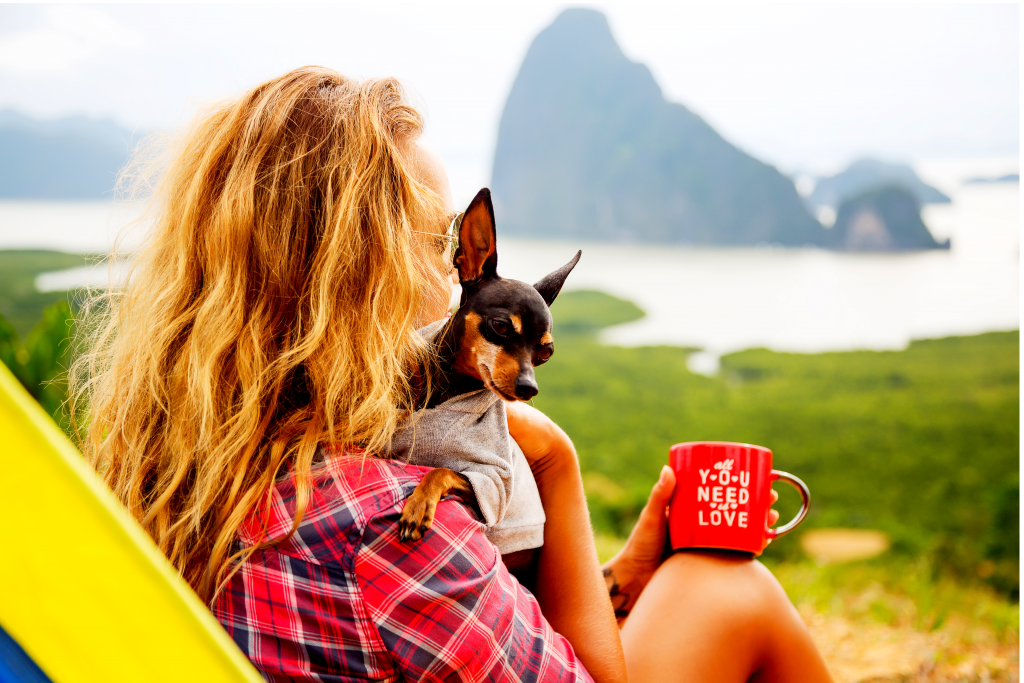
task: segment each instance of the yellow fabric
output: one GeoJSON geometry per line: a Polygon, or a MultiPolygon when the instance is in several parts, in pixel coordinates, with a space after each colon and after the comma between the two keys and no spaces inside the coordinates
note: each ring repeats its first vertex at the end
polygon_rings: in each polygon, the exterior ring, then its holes
{"type": "Polygon", "coordinates": [[[0,362],[0,569],[0,624],[56,683],[143,681],[262,681],[261,677],[145,533],[100,482],[68,439],[0,362]]]}

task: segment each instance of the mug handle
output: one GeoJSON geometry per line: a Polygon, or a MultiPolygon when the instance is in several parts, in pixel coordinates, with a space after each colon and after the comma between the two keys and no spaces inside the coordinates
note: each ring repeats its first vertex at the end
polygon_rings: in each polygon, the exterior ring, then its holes
{"type": "Polygon", "coordinates": [[[802,499],[802,506],[795,518],[788,523],[780,527],[767,529],[766,534],[768,539],[774,539],[782,536],[790,532],[798,526],[805,518],[809,510],[811,499],[810,491],[804,482],[797,477],[784,471],[772,470],[770,477],[770,481],[782,480],[788,483],[797,489],[802,499]]]}

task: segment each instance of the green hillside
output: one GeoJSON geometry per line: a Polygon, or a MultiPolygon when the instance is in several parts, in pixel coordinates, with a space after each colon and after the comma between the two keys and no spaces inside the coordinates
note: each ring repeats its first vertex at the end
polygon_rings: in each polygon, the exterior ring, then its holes
{"type": "MultiPolygon", "coordinates": [[[[1017,513],[1019,423],[1019,333],[1011,332],[913,342],[906,351],[791,354],[752,349],[723,357],[721,374],[713,379],[691,373],[685,365],[689,350],[671,347],[624,348],[598,345],[594,334],[578,333],[580,310],[595,310],[597,296],[607,301],[605,324],[636,318],[622,301],[597,293],[563,292],[551,310],[556,320],[556,355],[536,372],[541,391],[534,403],[568,431],[577,444],[596,530],[621,537],[628,532],[673,443],[697,440],[723,440],[755,443],[774,449],[776,467],[800,475],[811,488],[815,503],[805,526],[878,528],[892,535],[895,554],[929,556],[938,570],[962,577],[976,577],[979,563],[988,560],[990,580],[1011,593],[1015,592],[1019,529],[1017,513]],[[574,320],[569,330],[559,326],[557,320],[574,320]]],[[[794,539],[785,539],[769,547],[768,557],[794,557],[800,552],[794,539]]],[[[788,517],[796,507],[797,495],[780,485],[782,515],[788,517]]]]}

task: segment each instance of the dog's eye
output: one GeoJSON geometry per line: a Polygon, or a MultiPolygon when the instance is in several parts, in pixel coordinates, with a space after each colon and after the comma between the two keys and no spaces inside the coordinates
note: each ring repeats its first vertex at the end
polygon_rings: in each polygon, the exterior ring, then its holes
{"type": "Polygon", "coordinates": [[[492,320],[490,324],[493,331],[500,336],[504,336],[508,334],[510,327],[508,323],[500,319],[496,319],[492,320]]]}
{"type": "Polygon", "coordinates": [[[538,349],[535,353],[533,362],[534,366],[541,365],[549,360],[553,353],[553,349],[546,347],[538,349]]]}

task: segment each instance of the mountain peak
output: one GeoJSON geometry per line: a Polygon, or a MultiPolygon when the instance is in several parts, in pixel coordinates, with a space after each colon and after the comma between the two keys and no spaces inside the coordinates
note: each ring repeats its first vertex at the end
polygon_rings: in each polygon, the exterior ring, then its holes
{"type": "MultiPolygon", "coordinates": [[[[636,90],[634,95],[650,99],[662,99],[661,90],[646,66],[632,62],[624,55],[614,37],[605,15],[598,11],[584,8],[569,8],[560,13],[553,22],[535,37],[522,64],[518,81],[542,83],[559,90],[567,88],[572,91],[593,87],[595,79],[617,78],[632,82],[636,90]]],[[[510,101],[517,91],[514,85],[510,101]]]]}
{"type": "Polygon", "coordinates": [[[580,7],[571,7],[563,10],[545,30],[555,32],[568,27],[576,34],[589,31],[596,35],[601,34],[605,35],[614,42],[606,16],[601,12],[595,9],[580,7]]]}
{"type": "Polygon", "coordinates": [[[805,210],[790,180],[729,144],[699,117],[680,104],[668,103],[647,66],[630,61],[617,45],[605,16],[596,10],[567,9],[534,38],[510,92],[499,127],[492,180],[498,229],[513,234],[618,241],[647,241],[697,244],[820,243],[823,229],[805,210]]]}
{"type": "Polygon", "coordinates": [[[558,46],[581,57],[591,57],[603,54],[622,56],[621,51],[612,33],[611,28],[604,14],[596,10],[585,8],[569,8],[560,13],[550,26],[541,31],[535,39],[534,44],[543,46],[547,45],[558,46]]]}

